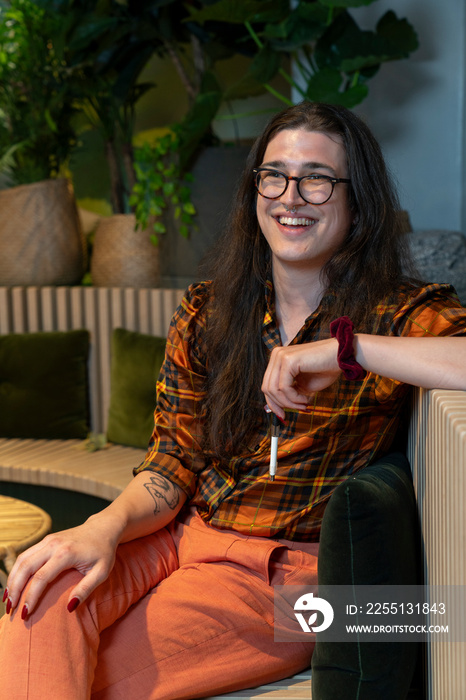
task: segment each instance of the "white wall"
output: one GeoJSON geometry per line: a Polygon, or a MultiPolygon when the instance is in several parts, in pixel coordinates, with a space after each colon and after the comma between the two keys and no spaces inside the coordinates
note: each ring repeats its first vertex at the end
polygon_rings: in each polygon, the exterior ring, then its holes
{"type": "Polygon", "coordinates": [[[464,0],[380,0],[369,7],[350,11],[363,27],[372,28],[379,17],[388,9],[394,10],[399,17],[407,17],[418,31],[420,47],[409,59],[384,65],[370,83],[370,97],[355,110],[366,118],[380,142],[399,188],[402,205],[409,213],[414,229],[436,228],[466,231],[466,185],[465,102],[466,48],[466,4],[464,0]]]}

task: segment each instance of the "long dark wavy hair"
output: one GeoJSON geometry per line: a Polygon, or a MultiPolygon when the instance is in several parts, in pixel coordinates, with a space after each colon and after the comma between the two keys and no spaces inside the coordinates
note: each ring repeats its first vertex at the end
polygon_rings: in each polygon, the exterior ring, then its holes
{"type": "Polygon", "coordinates": [[[409,269],[409,253],[404,242],[397,214],[399,203],[379,145],[366,124],[355,114],[344,107],[319,103],[303,102],[274,116],[251,149],[225,231],[208,260],[213,294],[210,300],[206,337],[209,375],[205,405],[206,431],[206,448],[219,456],[237,454],[250,442],[263,418],[264,398],[260,389],[267,362],[265,349],[260,335],[265,311],[264,284],[272,277],[270,248],[258,225],[253,169],[261,165],[268,144],[279,131],[302,129],[340,136],[346,152],[348,173],[351,183],[348,187],[349,205],[354,215],[354,222],[345,240],[322,270],[322,280],[330,301],[322,310],[322,325],[341,315],[349,315],[359,332],[366,329],[370,312],[387,293],[405,279],[403,269],[409,269]]]}

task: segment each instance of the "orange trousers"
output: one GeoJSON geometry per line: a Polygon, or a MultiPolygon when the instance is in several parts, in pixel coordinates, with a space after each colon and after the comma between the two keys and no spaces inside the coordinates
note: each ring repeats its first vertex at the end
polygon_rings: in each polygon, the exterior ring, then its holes
{"type": "Polygon", "coordinates": [[[244,536],[230,531],[219,531],[204,523],[194,510],[183,517],[157,533],[119,546],[115,565],[110,575],[75,612],[69,613],[66,608],[70,591],[80,574],[74,570],[63,573],[49,586],[38,607],[25,622],[20,619],[21,603],[11,615],[2,617],[0,628],[0,696],[14,700],[191,700],[262,684],[289,676],[309,666],[313,647],[312,641],[275,642],[273,585],[316,585],[318,545],[244,536]]]}

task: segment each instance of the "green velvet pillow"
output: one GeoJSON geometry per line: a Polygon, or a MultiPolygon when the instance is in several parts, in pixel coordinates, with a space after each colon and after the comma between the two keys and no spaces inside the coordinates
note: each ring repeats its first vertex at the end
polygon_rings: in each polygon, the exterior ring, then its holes
{"type": "MultiPolygon", "coordinates": [[[[415,585],[420,583],[420,541],[414,493],[408,462],[402,453],[393,453],[352,476],[334,491],[325,511],[320,538],[318,569],[319,590],[323,593],[326,585],[415,585]]],[[[416,666],[420,644],[413,642],[373,642],[355,643],[321,642],[316,644],[312,659],[312,700],[404,700],[407,696],[416,666]]]]}
{"type": "Polygon", "coordinates": [[[87,330],[75,330],[63,332],[44,332],[0,335],[0,437],[61,439],[86,437],[89,430],[87,383],[87,367],[89,347],[89,334],[87,330]]]}
{"type": "Polygon", "coordinates": [[[156,382],[164,359],[166,339],[119,328],[113,331],[111,347],[111,394],[108,420],[107,437],[108,441],[135,447],[147,448],[153,429],[153,416],[156,399],[156,382]]]}

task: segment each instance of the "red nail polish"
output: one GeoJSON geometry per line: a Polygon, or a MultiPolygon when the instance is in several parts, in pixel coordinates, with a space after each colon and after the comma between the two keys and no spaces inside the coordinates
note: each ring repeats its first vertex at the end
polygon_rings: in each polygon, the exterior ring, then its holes
{"type": "Polygon", "coordinates": [[[12,603],[10,598],[7,599],[6,608],[6,614],[9,614],[10,612],[12,607],[12,603]]]}
{"type": "Polygon", "coordinates": [[[67,606],[67,609],[70,613],[74,611],[78,606],[80,602],[79,598],[77,597],[73,597],[69,602],[67,606]]]}
{"type": "Polygon", "coordinates": [[[8,589],[6,588],[4,592],[3,598],[2,601],[3,603],[7,600],[8,596],[8,589]]]}
{"type": "Polygon", "coordinates": [[[29,605],[25,604],[22,609],[21,615],[21,619],[24,620],[25,620],[28,614],[28,606],[29,605]]]}

